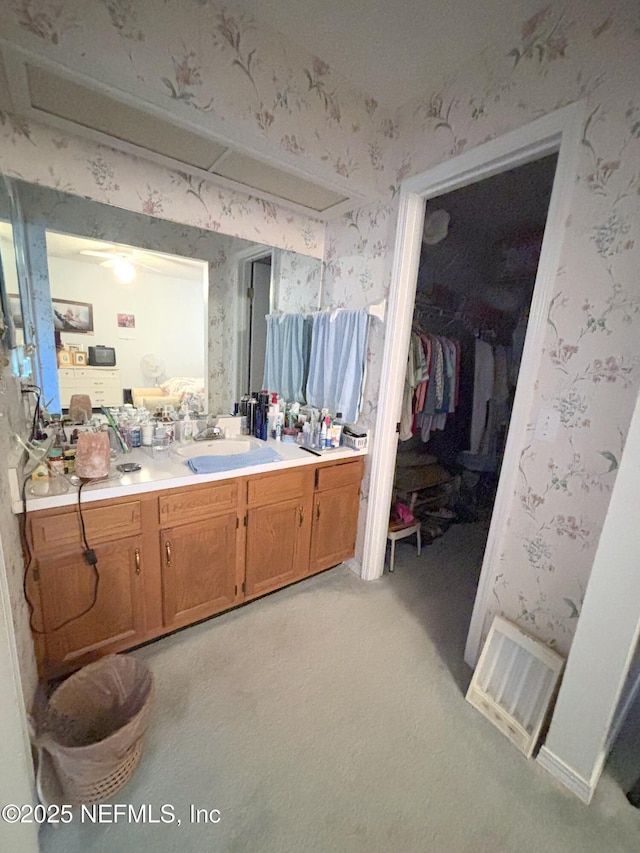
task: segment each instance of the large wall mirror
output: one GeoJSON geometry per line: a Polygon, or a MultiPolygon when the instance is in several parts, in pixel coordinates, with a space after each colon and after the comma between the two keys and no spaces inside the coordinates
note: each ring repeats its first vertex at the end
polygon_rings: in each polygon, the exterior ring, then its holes
{"type": "Polygon", "coordinates": [[[228,412],[236,399],[249,390],[260,390],[264,361],[265,313],[307,313],[320,308],[321,262],[317,259],[226,235],[120,209],[58,191],[10,179],[0,194],[0,249],[5,268],[5,288],[15,334],[20,337],[25,326],[22,307],[31,312],[36,348],[34,373],[50,405],[61,409],[66,403],[65,377],[87,364],[89,349],[102,346],[114,352],[119,386],[118,402],[124,401],[124,390],[169,384],[175,378],[201,379],[206,387],[206,409],[214,414],[228,412]],[[57,362],[60,347],[71,352],[71,363],[62,368],[57,362]]]}

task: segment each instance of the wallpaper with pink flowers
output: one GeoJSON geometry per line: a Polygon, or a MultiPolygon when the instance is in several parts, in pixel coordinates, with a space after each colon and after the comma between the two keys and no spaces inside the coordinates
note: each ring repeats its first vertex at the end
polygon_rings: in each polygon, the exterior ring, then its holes
{"type": "MultiPolygon", "coordinates": [[[[640,382],[640,60],[640,9],[633,3],[549,3],[491,49],[463,65],[455,76],[427,89],[424,97],[399,109],[395,149],[398,174],[415,174],[576,100],[584,101],[584,122],[573,198],[547,326],[547,335],[532,408],[527,439],[520,451],[518,485],[511,502],[508,524],[501,534],[499,563],[491,568],[491,604],[482,616],[486,631],[494,613],[503,613],[566,654],[573,636],[640,382]],[[535,419],[541,406],[557,410],[561,428],[553,444],[534,440],[535,419]]],[[[395,206],[392,200],[359,211],[328,227],[325,246],[326,272],[323,295],[329,303],[374,301],[388,292],[395,225],[395,206]]],[[[382,348],[371,345],[368,403],[363,419],[372,423],[381,390],[377,384],[382,348]]]]}
{"type": "MultiPolygon", "coordinates": [[[[628,0],[561,0],[544,4],[478,57],[461,57],[458,73],[444,80],[424,80],[424,96],[389,115],[369,94],[356,91],[324,62],[296,48],[266,26],[216,2],[129,3],[124,0],[10,0],[2,26],[6,39],[28,51],[105,82],[212,133],[222,133],[254,150],[363,194],[375,200],[324,228],[316,220],[207,184],[0,112],[0,170],[131,209],[323,258],[322,306],[360,306],[388,295],[397,213],[397,193],[402,180],[576,100],[584,103],[584,122],[572,202],[531,412],[529,437],[520,449],[519,478],[501,540],[499,565],[491,567],[491,604],[483,619],[500,611],[566,653],[573,636],[639,384],[640,228],[640,10],[628,0]],[[532,429],[540,406],[554,407],[562,423],[556,443],[535,442],[532,429]]],[[[373,324],[369,344],[367,386],[362,422],[374,426],[379,399],[384,327],[373,324]]],[[[366,480],[361,507],[366,508],[369,498],[366,480]]]]}

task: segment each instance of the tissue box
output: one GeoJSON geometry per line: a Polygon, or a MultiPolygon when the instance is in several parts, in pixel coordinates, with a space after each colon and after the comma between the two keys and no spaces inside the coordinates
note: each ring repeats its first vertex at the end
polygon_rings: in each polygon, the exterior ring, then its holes
{"type": "Polygon", "coordinates": [[[216,419],[215,425],[222,430],[225,437],[236,437],[241,435],[241,425],[242,419],[240,415],[236,416],[231,415],[227,416],[218,416],[216,419]]]}

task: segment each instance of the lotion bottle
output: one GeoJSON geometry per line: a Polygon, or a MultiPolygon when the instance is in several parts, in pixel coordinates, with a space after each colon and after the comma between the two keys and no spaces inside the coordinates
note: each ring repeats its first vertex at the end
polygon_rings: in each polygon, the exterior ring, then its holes
{"type": "Polygon", "coordinates": [[[183,443],[187,443],[193,439],[194,425],[189,415],[188,408],[185,413],[185,416],[182,422],[181,441],[183,443]]]}

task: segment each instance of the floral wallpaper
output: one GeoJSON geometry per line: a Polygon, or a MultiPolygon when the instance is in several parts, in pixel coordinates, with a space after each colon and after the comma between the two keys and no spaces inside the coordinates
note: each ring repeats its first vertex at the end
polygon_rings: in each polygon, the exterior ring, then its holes
{"type": "Polygon", "coordinates": [[[171,171],[151,163],[60,131],[53,131],[36,122],[26,122],[0,110],[0,171],[8,176],[135,212],[192,226],[202,229],[320,257],[323,250],[323,225],[319,221],[269,202],[221,187],[183,172],[171,171]]]}
{"type": "MultiPolygon", "coordinates": [[[[23,593],[23,575],[24,567],[22,549],[18,526],[18,518],[12,514],[8,464],[15,464],[18,453],[15,444],[11,438],[12,433],[25,434],[25,416],[20,397],[19,382],[3,367],[0,376],[0,418],[4,426],[0,431],[0,456],[5,462],[0,467],[0,534],[2,557],[5,569],[9,598],[11,604],[16,645],[22,687],[26,708],[30,707],[34,696],[38,678],[29,624],[30,614],[23,593]]],[[[8,354],[0,338],[0,359],[3,363],[8,354]]]]}
{"type": "MultiPolygon", "coordinates": [[[[638,388],[640,141],[640,12],[629,0],[613,0],[605,6],[595,0],[549,1],[479,56],[462,57],[458,73],[442,81],[425,80],[425,96],[388,115],[369,94],[356,91],[320,59],[304,53],[265,26],[211,0],[131,3],[126,0],[9,0],[3,24],[4,37],[23,49],[100,80],[205,129],[328,178],[377,200],[325,227],[314,219],[190,178],[5,113],[0,113],[0,169],[8,174],[122,207],[323,259],[322,306],[361,306],[388,294],[397,212],[397,190],[402,180],[576,100],[585,102],[585,120],[572,202],[533,405],[528,440],[520,450],[519,482],[501,539],[499,564],[492,567],[492,605],[482,617],[488,625],[494,612],[502,612],[565,653],[571,644],[638,388]],[[542,405],[558,410],[562,429],[553,445],[534,440],[534,422],[542,405]]],[[[372,322],[363,423],[375,424],[385,329],[372,322]]],[[[221,329],[228,318],[221,309],[214,321],[221,329]]],[[[369,500],[365,481],[363,510],[369,500]]]]}
{"type": "MultiPolygon", "coordinates": [[[[376,203],[350,213],[338,221],[328,223],[326,234],[322,308],[339,308],[358,309],[387,298],[389,293],[393,247],[397,218],[397,202],[393,199],[376,203]]],[[[384,323],[372,317],[369,328],[365,384],[359,424],[371,430],[370,435],[369,454],[373,453],[378,402],[381,392],[381,376],[385,329],[384,323]]],[[[371,454],[366,458],[365,473],[362,484],[355,560],[361,564],[367,512],[370,492],[371,454]]]]}
{"type": "MultiPolygon", "coordinates": [[[[518,485],[501,539],[499,564],[491,567],[492,602],[482,617],[486,632],[494,613],[502,613],[566,654],[573,637],[640,382],[640,278],[640,13],[634,4],[568,2],[546,4],[514,33],[505,33],[503,42],[463,65],[454,77],[432,87],[422,100],[405,105],[398,111],[395,150],[398,173],[414,174],[574,101],[585,100],[586,112],[573,200],[549,318],[542,363],[536,382],[527,443],[521,449],[518,485]],[[533,439],[538,410],[544,406],[558,410],[561,428],[553,445],[533,439]]],[[[391,214],[381,223],[377,207],[355,213],[328,227],[325,252],[326,274],[323,293],[328,302],[346,300],[354,303],[378,297],[389,285],[388,253],[393,249],[395,222],[391,214]]],[[[374,417],[378,391],[373,382],[368,396],[369,416],[374,417]]],[[[375,366],[381,354],[372,341],[370,359],[375,366]]]]}
{"type": "Polygon", "coordinates": [[[310,313],[319,309],[321,300],[322,264],[316,259],[296,253],[279,250],[274,250],[273,261],[273,275],[276,282],[276,293],[275,310],[282,313],[310,313]]]}
{"type": "Polygon", "coordinates": [[[250,147],[256,153],[277,151],[281,161],[292,165],[311,164],[322,175],[340,185],[366,192],[385,192],[389,182],[384,170],[387,144],[397,130],[392,118],[382,113],[375,99],[355,89],[323,60],[304,51],[272,29],[267,21],[258,21],[229,4],[208,0],[172,0],[137,2],[126,0],[8,0],[3,28],[10,43],[61,61],[68,67],[164,109],[202,129],[222,134],[245,149],[250,147]]]}

